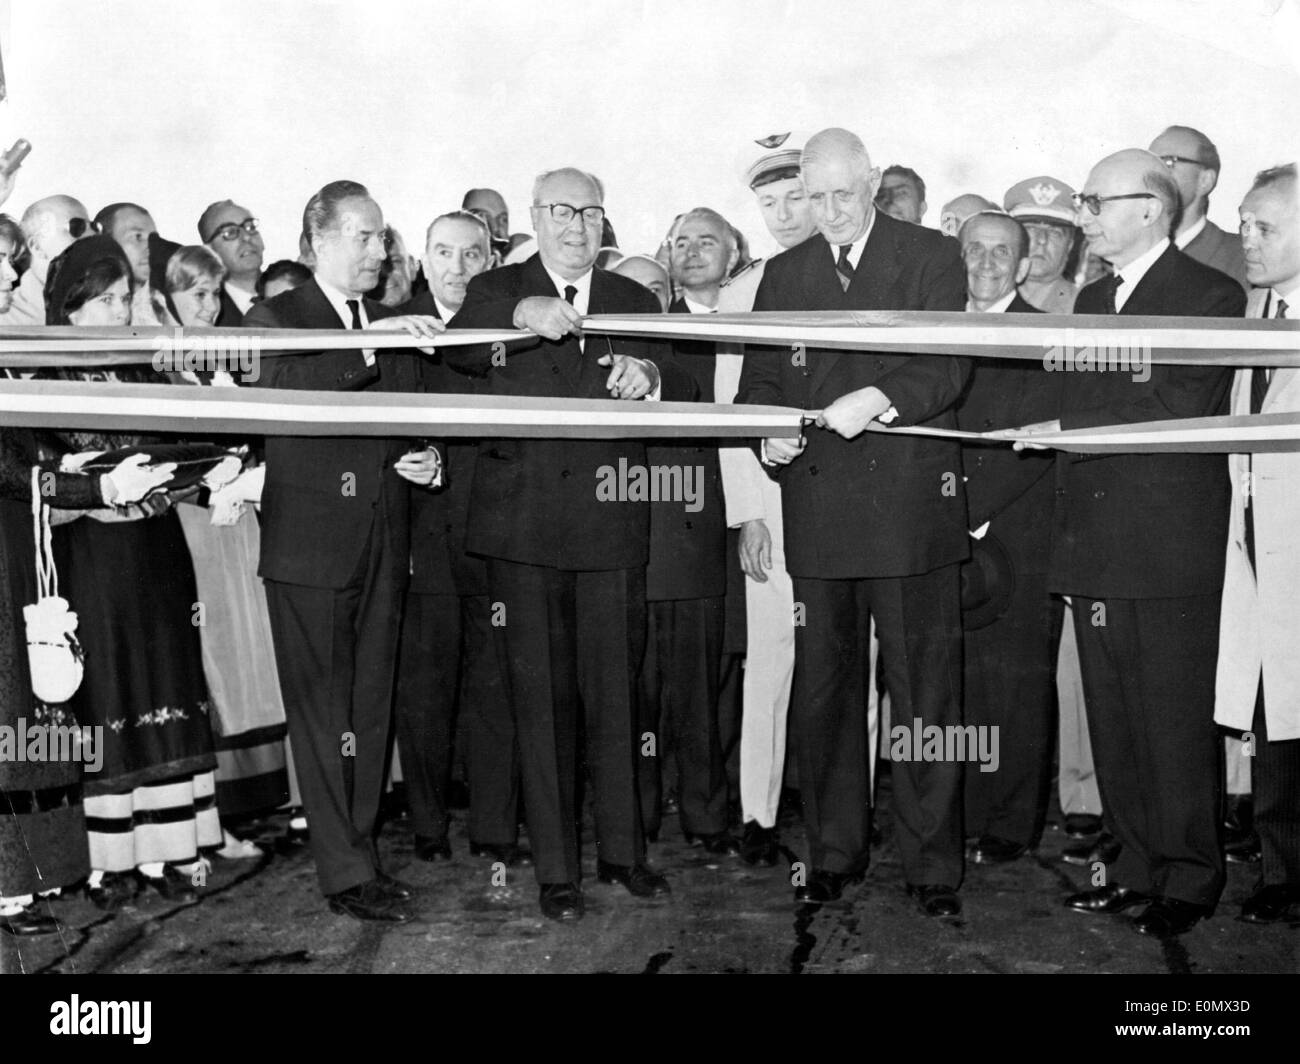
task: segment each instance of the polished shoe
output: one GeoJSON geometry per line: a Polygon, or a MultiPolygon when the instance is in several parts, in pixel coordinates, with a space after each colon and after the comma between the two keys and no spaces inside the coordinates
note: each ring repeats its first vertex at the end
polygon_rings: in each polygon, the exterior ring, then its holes
{"type": "Polygon", "coordinates": [[[633,895],[639,897],[657,897],[669,895],[672,891],[666,877],[641,864],[629,867],[610,864],[597,860],[597,880],[604,884],[618,883],[622,885],[633,895]]]}
{"type": "Polygon", "coordinates": [[[1142,934],[1160,938],[1175,936],[1187,932],[1199,921],[1210,916],[1214,910],[1210,907],[1170,898],[1155,898],[1143,913],[1133,920],[1134,930],[1142,934]]]}
{"type": "Polygon", "coordinates": [[[581,890],[576,883],[541,884],[539,901],[542,914],[550,919],[563,922],[580,920],[584,914],[584,902],[581,890]]]}
{"type": "Polygon", "coordinates": [[[1262,861],[1262,845],[1258,835],[1253,829],[1238,833],[1238,837],[1225,842],[1224,853],[1227,861],[1238,864],[1253,864],[1262,861]]]}
{"type": "Polygon", "coordinates": [[[1300,886],[1288,884],[1259,885],[1253,894],[1243,903],[1239,919],[1251,923],[1273,923],[1300,917],[1300,886]]]}
{"type": "Polygon", "coordinates": [[[469,846],[470,854],[475,857],[485,857],[494,862],[501,862],[507,867],[531,867],[533,863],[531,852],[513,843],[505,844],[486,843],[482,844],[471,841],[469,846]]]}
{"type": "Polygon", "coordinates": [[[1066,815],[1064,819],[1064,831],[1070,837],[1076,839],[1087,839],[1099,834],[1102,830],[1103,823],[1100,815],[1094,814],[1076,813],[1066,815]]]}
{"type": "Polygon", "coordinates": [[[329,908],[334,912],[361,920],[402,923],[412,920],[415,915],[404,905],[402,900],[388,893],[376,879],[327,896],[329,908]]]}
{"type": "Polygon", "coordinates": [[[416,834],[414,838],[414,853],[417,859],[426,862],[433,862],[452,859],[452,851],[447,837],[436,839],[416,834]]]}
{"type": "Polygon", "coordinates": [[[840,899],[846,887],[860,883],[865,879],[865,872],[845,873],[833,872],[814,868],[806,884],[795,888],[795,902],[806,904],[822,904],[840,899]]]}
{"type": "Polygon", "coordinates": [[[925,916],[958,916],[962,910],[961,902],[955,889],[947,886],[932,884],[919,885],[907,884],[907,893],[916,900],[918,908],[925,916]]]}
{"type": "Polygon", "coordinates": [[[414,886],[378,870],[374,881],[378,888],[391,898],[402,901],[410,900],[417,892],[414,886]]]}
{"type": "Polygon", "coordinates": [[[24,937],[54,933],[60,930],[62,925],[53,917],[36,909],[38,904],[34,902],[10,915],[0,915],[0,930],[16,937],[24,937]]]}
{"type": "Polygon", "coordinates": [[[1100,914],[1116,914],[1151,900],[1149,896],[1117,885],[1108,885],[1068,896],[1063,903],[1065,907],[1076,911],[1100,914]]]}
{"type": "Polygon", "coordinates": [[[308,822],[301,807],[290,811],[289,822],[282,837],[285,844],[292,846],[306,844],[310,839],[310,831],[308,822]]]}
{"type": "Polygon", "coordinates": [[[1062,852],[1062,860],[1068,863],[1081,866],[1090,866],[1097,863],[1109,865],[1115,862],[1121,850],[1121,845],[1115,837],[1104,832],[1094,843],[1087,842],[1067,848],[1062,852]]]}
{"type": "Polygon", "coordinates": [[[742,838],[740,844],[740,855],[745,863],[752,866],[762,865],[768,867],[774,867],[779,859],[779,849],[775,828],[763,828],[755,819],[744,823],[742,838]]]}
{"type": "Polygon", "coordinates": [[[982,836],[971,852],[971,859],[978,864],[993,864],[1010,862],[1024,855],[1028,851],[1028,846],[995,836],[982,836]]]}
{"type": "Polygon", "coordinates": [[[702,847],[707,853],[717,856],[738,856],[741,851],[740,843],[729,832],[725,831],[708,834],[695,834],[688,832],[684,832],[685,842],[694,847],[702,847]]]}
{"type": "Polygon", "coordinates": [[[136,897],[139,892],[139,885],[132,873],[105,873],[98,886],[93,887],[87,884],[84,891],[87,897],[97,908],[107,912],[116,912],[136,897]]]}
{"type": "Polygon", "coordinates": [[[146,875],[136,870],[136,877],[141,887],[150,887],[165,899],[180,903],[188,903],[197,901],[199,896],[190,877],[182,873],[169,865],[164,865],[163,875],[158,877],[146,875]]]}

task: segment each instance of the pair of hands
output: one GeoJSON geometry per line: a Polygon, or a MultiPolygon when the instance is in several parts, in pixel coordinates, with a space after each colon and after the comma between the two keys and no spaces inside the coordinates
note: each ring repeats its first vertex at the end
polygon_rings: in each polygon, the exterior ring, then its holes
{"type": "MultiPolygon", "coordinates": [[[[834,431],[846,439],[853,439],[862,433],[870,423],[888,412],[893,404],[881,390],[872,386],[842,395],[820,412],[815,423],[817,427],[834,431]]],[[[795,438],[766,438],[764,445],[767,461],[779,465],[788,465],[806,449],[806,439],[802,436],[795,438]]]]}
{"type": "MultiPolygon", "coordinates": [[[[136,454],[125,459],[109,472],[100,476],[101,497],[106,505],[121,507],[134,504],[163,489],[170,480],[176,469],[176,463],[165,463],[155,466],[149,466],[150,456],[146,454],[136,454]]],[[[77,472],[87,463],[100,455],[103,451],[90,451],[67,456],[61,461],[61,468],[68,472],[77,472]]]]}
{"type": "MultiPolygon", "coordinates": [[[[555,297],[528,297],[518,302],[511,321],[515,328],[528,330],[548,340],[558,341],[567,335],[582,337],[582,315],[567,301],[555,297]]],[[[624,355],[608,354],[597,360],[598,365],[612,367],[605,386],[612,398],[634,400],[643,398],[659,387],[659,372],[652,362],[624,355]]]]}

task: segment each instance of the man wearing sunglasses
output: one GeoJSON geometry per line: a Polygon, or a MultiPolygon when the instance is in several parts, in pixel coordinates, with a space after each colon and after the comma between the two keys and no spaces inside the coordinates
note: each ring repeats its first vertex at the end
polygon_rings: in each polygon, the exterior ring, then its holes
{"type": "Polygon", "coordinates": [[[20,224],[30,250],[30,264],[14,294],[11,308],[4,317],[10,325],[45,325],[44,289],[49,264],[78,238],[94,230],[87,209],[75,198],[65,195],[54,195],[37,201],[28,207],[22,216],[20,224]]]}
{"type": "Polygon", "coordinates": [[[221,295],[221,310],[215,323],[219,326],[238,326],[254,302],[256,286],[261,271],[265,247],[257,222],[249,210],[229,200],[209,204],[199,219],[198,228],[201,240],[217,254],[227,269],[221,295]]]}
{"type": "MultiPolygon", "coordinates": [[[[1105,884],[1066,898],[1066,907],[1085,913],[1115,914],[1146,903],[1134,929],[1159,938],[1184,932],[1212,912],[1225,882],[1218,836],[1220,739],[1213,721],[1215,670],[1230,488],[1224,456],[1187,453],[1120,454],[1097,457],[1059,453],[1049,589],[1071,597],[1088,717],[1102,801],[1122,850],[1105,870],[1105,884]]],[[[1080,291],[1075,313],[1129,316],[1241,317],[1246,295],[1231,278],[1196,261],[1174,247],[1169,235],[1179,207],[1179,191],[1165,163],[1152,153],[1132,148],[1109,156],[1094,167],[1076,201],[1083,235],[1115,271],[1080,291]]],[[[1125,365],[1104,372],[1099,358],[1094,372],[1070,372],[1064,379],[1059,427],[1070,429],[1224,413],[1232,371],[1225,366],[1125,365]]]]}
{"type": "Polygon", "coordinates": [[[1169,127],[1153,140],[1149,150],[1165,163],[1179,189],[1182,205],[1182,213],[1174,240],[1176,246],[1194,259],[1231,276],[1247,290],[1246,266],[1239,238],[1211,223],[1207,216],[1209,197],[1217,185],[1221,164],[1217,148],[1204,133],[1190,127],[1174,125],[1169,127]]]}

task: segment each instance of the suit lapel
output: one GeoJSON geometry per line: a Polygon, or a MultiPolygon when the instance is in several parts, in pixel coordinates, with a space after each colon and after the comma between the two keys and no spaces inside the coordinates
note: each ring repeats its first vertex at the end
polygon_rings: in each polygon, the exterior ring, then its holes
{"type": "MultiPolygon", "coordinates": [[[[558,344],[544,340],[540,341],[542,351],[553,366],[557,368],[575,394],[582,394],[582,350],[577,340],[571,337],[558,344]]],[[[535,254],[524,263],[521,281],[521,296],[541,296],[563,298],[563,293],[558,290],[542,263],[539,255],[535,254]]],[[[589,305],[589,313],[596,313],[596,283],[593,275],[592,295],[589,305]]]]}
{"type": "Polygon", "coordinates": [[[1126,315],[1159,314],[1166,303],[1165,290],[1176,268],[1177,258],[1181,253],[1171,243],[1143,276],[1125,302],[1119,314],[1126,315]]]}

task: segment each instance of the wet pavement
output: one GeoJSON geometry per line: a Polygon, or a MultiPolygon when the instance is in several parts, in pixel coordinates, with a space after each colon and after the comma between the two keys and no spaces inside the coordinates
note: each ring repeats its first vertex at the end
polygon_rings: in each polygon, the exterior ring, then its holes
{"type": "MultiPolygon", "coordinates": [[[[671,878],[673,896],[652,902],[634,899],[621,887],[596,884],[590,838],[586,847],[586,919],[560,926],[540,916],[532,869],[494,870],[488,860],[469,857],[463,813],[452,826],[453,861],[428,865],[413,858],[410,828],[400,820],[385,825],[379,844],[388,871],[418,887],[419,921],[403,925],[363,923],[330,912],[317,888],[311,857],[305,847],[282,847],[260,862],[216,860],[200,902],[181,906],[149,893],[115,916],[102,914],[80,895],[51,902],[49,910],[67,925],[64,934],[17,940],[0,933],[0,969],[6,972],[147,973],[748,973],[1247,973],[1300,972],[1300,923],[1261,928],[1234,919],[1257,874],[1257,866],[1230,865],[1228,884],[1216,915],[1177,940],[1162,942],[1134,934],[1125,917],[1096,917],[1065,911],[1063,895],[1088,886],[1086,871],[1060,862],[1066,835],[1050,825],[1036,854],[1003,866],[968,866],[960,919],[924,918],[906,895],[885,805],[883,836],[865,883],[821,909],[794,906],[789,871],[804,840],[796,817],[782,819],[784,866],[752,869],[736,858],[716,859],[685,843],[670,817],[662,841],[651,846],[650,861],[671,878]]],[[[266,821],[260,840],[272,851],[285,820],[266,821]]]]}

